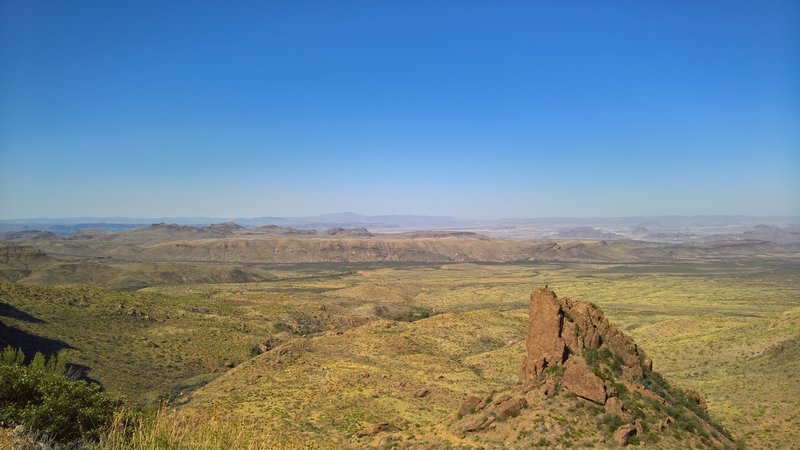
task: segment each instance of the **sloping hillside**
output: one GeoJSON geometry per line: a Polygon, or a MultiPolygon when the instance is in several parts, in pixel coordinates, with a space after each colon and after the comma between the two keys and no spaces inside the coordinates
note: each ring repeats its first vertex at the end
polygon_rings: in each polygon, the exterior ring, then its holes
{"type": "MultiPolygon", "coordinates": [[[[525,355],[524,336],[529,323],[526,313],[479,310],[466,313],[444,314],[410,323],[378,321],[347,331],[333,331],[312,337],[292,340],[240,365],[195,392],[185,408],[208,419],[252,424],[253,428],[268,424],[271,432],[331,447],[351,446],[443,447],[456,445],[525,448],[537,445],[613,445],[615,430],[634,416],[624,412],[612,419],[606,409],[563,390],[552,390],[544,395],[540,389],[519,390],[519,370],[525,355]],[[499,413],[491,426],[470,427],[477,414],[463,409],[473,394],[499,405],[516,395],[523,404],[507,416],[499,413]]],[[[683,448],[687,445],[733,445],[722,434],[693,413],[650,390],[654,405],[668,404],[670,413],[647,409],[649,427],[646,435],[640,430],[637,438],[667,448],[683,448]],[[663,428],[656,428],[656,422],[663,419],[663,428]],[[679,422],[688,419],[693,425],[679,422]]],[[[628,407],[649,402],[638,398],[632,385],[628,407]]]]}

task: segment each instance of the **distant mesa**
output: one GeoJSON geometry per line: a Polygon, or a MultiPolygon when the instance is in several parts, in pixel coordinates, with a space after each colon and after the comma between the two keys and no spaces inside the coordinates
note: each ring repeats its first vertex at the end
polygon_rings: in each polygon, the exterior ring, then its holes
{"type": "Polygon", "coordinates": [[[602,240],[608,240],[623,239],[624,237],[618,234],[601,230],[593,227],[585,226],[576,227],[560,229],[555,233],[554,237],[564,239],[579,239],[602,240]]]}
{"type": "Polygon", "coordinates": [[[144,228],[138,228],[131,231],[132,232],[143,231],[147,230],[154,231],[165,231],[169,232],[186,231],[190,231],[198,229],[191,226],[185,225],[171,224],[162,222],[160,223],[153,224],[148,227],[144,228]]]}
{"type": "Polygon", "coordinates": [[[370,231],[365,228],[348,228],[334,227],[336,228],[331,228],[324,231],[323,234],[330,236],[341,236],[364,237],[374,236],[370,231]]]}
{"type": "Polygon", "coordinates": [[[169,230],[188,229],[193,227],[171,223],[159,222],[161,223],[155,223],[145,228],[152,229],[165,229],[169,230]]]}
{"type": "Polygon", "coordinates": [[[48,256],[45,253],[35,247],[28,245],[2,245],[0,248],[0,263],[5,264],[10,264],[12,260],[17,259],[43,258],[48,256]]]}
{"type": "Polygon", "coordinates": [[[246,231],[246,228],[233,222],[227,222],[199,227],[187,225],[171,224],[162,222],[150,225],[149,227],[137,228],[108,235],[108,239],[120,242],[142,243],[163,240],[201,239],[222,238],[238,235],[246,231]]]}
{"type": "Polygon", "coordinates": [[[758,224],[753,227],[753,229],[759,231],[765,231],[778,230],[781,228],[776,226],[764,224],[758,224]]]}
{"type": "Polygon", "coordinates": [[[205,227],[206,229],[216,231],[222,233],[231,233],[243,230],[247,229],[246,228],[233,222],[227,222],[223,223],[217,224],[212,224],[205,227]]]}
{"type": "Polygon", "coordinates": [[[108,237],[113,234],[105,230],[91,229],[83,229],[66,239],[73,240],[87,240],[104,238],[108,237]]]}
{"type": "Polygon", "coordinates": [[[311,236],[319,234],[316,230],[312,229],[307,230],[288,227],[284,227],[272,224],[253,228],[252,231],[259,234],[289,236],[311,236]]]}
{"type": "Polygon", "coordinates": [[[12,232],[5,233],[3,237],[6,240],[25,240],[29,241],[48,240],[56,240],[61,238],[55,233],[49,231],[29,230],[24,231],[12,232]]]}

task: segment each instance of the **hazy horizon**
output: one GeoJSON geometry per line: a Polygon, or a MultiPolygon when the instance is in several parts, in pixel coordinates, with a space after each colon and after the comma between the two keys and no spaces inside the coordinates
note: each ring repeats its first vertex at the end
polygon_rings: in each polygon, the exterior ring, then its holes
{"type": "Polygon", "coordinates": [[[215,6],[191,3],[10,1],[0,4],[0,219],[84,217],[303,217],[327,211],[356,211],[368,215],[401,214],[449,216],[465,219],[730,215],[800,217],[800,8],[795,1],[755,1],[647,4],[641,2],[548,4],[414,3],[390,4],[301,2],[215,6]]]}
{"type": "Polygon", "coordinates": [[[0,222],[7,223],[24,223],[33,224],[37,221],[44,223],[78,223],[90,221],[101,221],[97,223],[146,224],[172,220],[182,223],[190,223],[195,220],[197,224],[211,223],[218,221],[246,221],[275,219],[286,220],[305,220],[328,219],[345,220],[349,218],[344,216],[353,215],[352,219],[407,218],[432,219],[442,219],[451,220],[457,223],[487,223],[509,221],[543,221],[547,222],[560,221],[570,221],[583,222],[595,220],[630,221],[656,219],[683,219],[744,221],[756,220],[775,221],[786,221],[790,223],[800,220],[800,215],[745,215],[741,214],[723,215],[704,214],[698,215],[644,215],[622,216],[539,216],[517,217],[488,217],[482,218],[439,215],[413,214],[365,214],[349,211],[342,211],[300,216],[274,215],[225,216],[94,216],[34,217],[0,218],[0,222]]]}

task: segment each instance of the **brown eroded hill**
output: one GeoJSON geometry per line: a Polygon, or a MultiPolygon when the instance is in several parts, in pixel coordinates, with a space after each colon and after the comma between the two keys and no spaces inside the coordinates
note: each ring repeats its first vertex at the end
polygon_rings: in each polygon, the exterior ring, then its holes
{"type": "Polygon", "coordinates": [[[6,245],[0,247],[0,280],[17,281],[22,279],[30,275],[36,271],[42,271],[56,263],[57,260],[47,255],[36,247],[28,245],[6,245]]]}
{"type": "Polygon", "coordinates": [[[475,233],[444,231],[420,231],[392,234],[374,234],[363,228],[335,228],[320,232],[273,226],[245,228],[234,223],[225,223],[199,227],[169,224],[157,224],[116,233],[100,232],[80,232],[69,238],[35,232],[13,234],[5,241],[17,245],[34,245],[52,257],[89,258],[103,257],[128,262],[214,262],[256,264],[281,264],[349,262],[354,263],[398,262],[422,263],[469,262],[573,261],[643,262],[712,259],[719,258],[747,258],[771,256],[796,258],[800,251],[798,244],[781,244],[757,240],[731,240],[678,244],[671,244],[624,240],[547,240],[543,241],[492,239],[475,233]]]}
{"type": "Polygon", "coordinates": [[[219,283],[265,281],[275,278],[272,274],[263,268],[231,265],[200,264],[181,264],[166,262],[140,263],[136,262],[121,262],[102,257],[96,258],[74,259],[55,258],[30,245],[0,245],[0,281],[12,281],[28,284],[89,284],[118,289],[135,289],[154,285],[198,283],[219,283]]]}

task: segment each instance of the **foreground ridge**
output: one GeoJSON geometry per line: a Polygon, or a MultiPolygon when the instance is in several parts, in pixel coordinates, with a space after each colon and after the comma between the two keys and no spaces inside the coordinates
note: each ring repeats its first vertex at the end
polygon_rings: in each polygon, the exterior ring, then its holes
{"type": "MultiPolygon", "coordinates": [[[[662,448],[686,448],[690,442],[709,448],[735,448],[736,444],[728,433],[708,417],[705,400],[699,393],[677,389],[664,380],[653,368],[653,362],[633,340],[609,322],[600,308],[590,303],[559,297],[546,287],[535,290],[530,297],[528,329],[525,342],[526,352],[520,373],[521,384],[510,392],[498,394],[494,392],[484,399],[473,396],[466,399],[457,414],[456,428],[465,433],[484,433],[489,441],[500,439],[529,415],[526,411],[550,409],[565,400],[573,404],[567,409],[574,414],[574,421],[595,419],[599,431],[590,441],[600,440],[607,445],[625,445],[633,443],[655,443],[662,448]]],[[[549,441],[543,438],[538,443],[546,446],[549,441]]],[[[543,429],[558,429],[558,423],[554,425],[543,429]]]]}

